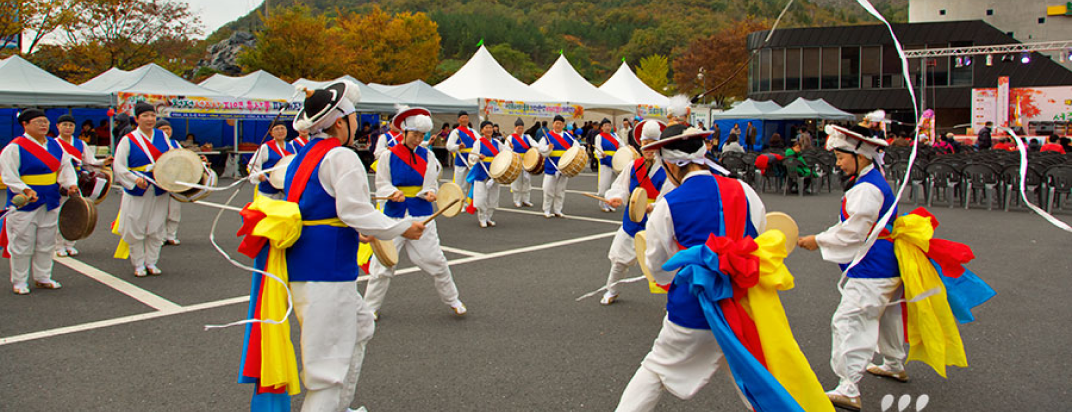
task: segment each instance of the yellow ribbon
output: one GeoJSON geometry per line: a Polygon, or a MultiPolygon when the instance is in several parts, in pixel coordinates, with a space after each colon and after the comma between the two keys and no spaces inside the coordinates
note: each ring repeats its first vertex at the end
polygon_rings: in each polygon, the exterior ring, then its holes
{"type": "Polygon", "coordinates": [[[905,326],[910,346],[908,360],[916,360],[929,364],[941,377],[946,377],[946,365],[967,367],[966,354],[955,318],[952,313],[943,283],[933,265],[926,255],[934,230],[929,218],[912,214],[900,217],[896,220],[890,236],[894,243],[894,249],[898,262],[907,302],[907,322],[905,326]],[[940,292],[917,301],[912,301],[916,296],[935,289],[940,292]]]}
{"type": "Polygon", "coordinates": [[[786,239],[784,234],[777,230],[769,230],[755,239],[758,249],[752,254],[759,258],[759,280],[757,285],[748,289],[747,295],[741,299],[741,304],[752,317],[756,325],[768,369],[806,412],[832,412],[834,409],[793,335],[777,292],[794,288],[794,278],[788,270],[783,261],[787,255],[785,245],[786,239]]]}
{"type": "Polygon", "coordinates": [[[112,233],[116,235],[120,236],[119,243],[113,255],[113,258],[118,259],[128,259],[130,250],[128,245],[122,238],[120,233],[118,229],[120,218],[121,218],[122,210],[120,209],[113,223],[112,228],[112,233]]]}
{"type": "Polygon", "coordinates": [[[560,157],[566,153],[566,151],[564,150],[555,150],[551,151],[549,156],[552,157],[560,157]]]}
{"type": "Polygon", "coordinates": [[[57,173],[53,172],[53,173],[42,174],[32,175],[22,175],[21,179],[26,185],[37,186],[42,186],[56,184],[57,182],[57,173]]]}

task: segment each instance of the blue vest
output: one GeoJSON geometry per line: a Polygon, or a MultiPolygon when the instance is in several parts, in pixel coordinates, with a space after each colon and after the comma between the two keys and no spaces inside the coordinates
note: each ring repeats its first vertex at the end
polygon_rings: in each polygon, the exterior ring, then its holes
{"type": "MultiPolygon", "coordinates": [[[[600,164],[606,167],[613,167],[613,155],[621,147],[617,147],[604,136],[601,133],[597,135],[597,139],[599,139],[601,144],[601,148],[604,153],[604,157],[600,159],[600,164]]],[[[621,144],[615,133],[610,133],[611,138],[620,146],[621,144]]]]}
{"type": "MultiPolygon", "coordinates": [[[[718,184],[714,176],[704,175],[692,177],[684,181],[682,185],[664,196],[671,212],[676,241],[685,248],[704,244],[712,233],[721,236],[725,236],[723,209],[718,184]]],[[[668,294],[667,311],[669,320],[680,326],[696,329],[710,329],[697,298],[690,293],[687,288],[680,288],[675,284],[671,284],[668,294]]],[[[758,236],[747,211],[745,236],[758,236]]]]}
{"type": "MultiPolygon", "coordinates": [[[[389,201],[384,204],[384,214],[390,217],[400,219],[406,217],[407,210],[410,216],[418,217],[431,215],[434,211],[431,203],[421,197],[411,197],[407,196],[404,202],[393,202],[389,201]]],[[[407,186],[423,187],[424,177],[392,151],[389,165],[392,185],[400,189],[407,186]]],[[[428,168],[436,166],[427,163],[429,158],[427,149],[419,146],[412,153],[425,160],[428,168]]],[[[409,151],[407,146],[406,151],[409,151]]]]}
{"type": "MultiPolygon", "coordinates": [[[[888,278],[900,276],[898,262],[894,252],[893,241],[878,238],[861,261],[846,274],[851,278],[888,278]]],[[[897,216],[897,209],[893,202],[895,197],[889,185],[877,167],[873,169],[866,174],[857,178],[855,185],[868,184],[875,186],[882,192],[884,199],[880,210],[879,217],[883,216],[893,207],[893,216],[887,228],[892,228],[892,222],[897,216]]],[[[845,221],[844,201],[838,220],[845,221]]],[[[840,269],[844,271],[848,264],[839,264],[840,269]]]]}
{"type": "MultiPolygon", "coordinates": [[[[59,183],[54,183],[46,185],[27,185],[37,193],[38,201],[28,203],[18,210],[25,211],[33,211],[44,205],[48,211],[59,207],[60,201],[59,183]]],[[[19,155],[20,163],[19,176],[44,175],[53,173],[46,164],[25,149],[19,146],[19,155]]],[[[63,150],[59,143],[54,138],[46,138],[45,149],[58,160],[62,160],[63,150]]],[[[17,193],[8,188],[6,207],[12,206],[11,200],[17,193]]],[[[57,179],[60,169],[57,169],[56,173],[57,179]]],[[[30,136],[25,139],[34,140],[30,136]]]]}
{"type": "Polygon", "coordinates": [[[467,159],[462,157],[467,157],[469,152],[473,147],[478,136],[476,133],[467,127],[463,126],[459,126],[455,130],[457,134],[459,144],[464,144],[464,148],[461,148],[455,159],[455,166],[463,167],[467,167],[467,159]],[[470,135],[462,132],[462,129],[466,129],[470,135]]]}
{"type": "Polygon", "coordinates": [[[523,135],[518,136],[515,134],[511,134],[508,138],[511,149],[516,153],[523,154],[533,147],[531,144],[526,138],[527,135],[521,134],[523,135]],[[519,144],[519,140],[524,142],[527,147],[519,144]]]}
{"type": "MultiPolygon", "coordinates": [[[[85,142],[77,138],[72,138],[72,142],[71,145],[76,148],[79,152],[84,154],[88,147],[86,146],[85,142]]],[[[76,174],[82,171],[81,163],[83,159],[79,157],[75,160],[75,155],[71,154],[72,158],[72,165],[76,173],[76,174]]],[[[60,143],[58,139],[56,143],[60,143]]]]}
{"type": "MultiPolygon", "coordinates": [[[[490,170],[491,165],[494,155],[491,149],[481,141],[480,148],[480,154],[486,156],[486,160],[481,161],[484,166],[474,163],[472,166],[472,172],[475,176],[475,180],[483,182],[489,179],[488,171],[490,170]]],[[[494,139],[485,139],[491,143],[500,152],[502,147],[498,141],[494,139]]]]}
{"type": "MultiPolygon", "coordinates": [[[[560,170],[555,166],[559,164],[561,154],[556,156],[554,152],[557,151],[561,152],[569,149],[571,147],[562,146],[554,136],[552,135],[553,131],[548,131],[546,137],[552,152],[545,160],[545,173],[552,175],[560,170]]],[[[577,144],[575,140],[572,139],[572,135],[564,129],[560,137],[567,143],[577,144]]]]}
{"type": "MultiPolygon", "coordinates": [[[[625,208],[623,215],[623,220],[622,228],[630,237],[634,237],[636,233],[644,229],[647,222],[647,215],[645,215],[641,222],[633,222],[630,218],[629,201],[624,202],[625,208]]],[[[664,169],[660,167],[650,178],[654,186],[657,190],[661,189],[666,179],[666,174],[664,169]]],[[[628,170],[630,176],[629,193],[632,193],[636,188],[640,186],[640,183],[636,176],[636,169],[635,165],[628,170]]],[[[651,168],[658,167],[653,162],[651,168]]],[[[651,175],[650,168],[647,173],[651,175]]]]}
{"type": "MultiPolygon", "coordinates": [[[[299,239],[286,251],[289,281],[296,282],[302,281],[343,282],[356,280],[359,274],[357,255],[359,240],[358,232],[354,228],[325,225],[303,225],[299,239]]],[[[317,164],[312,173],[298,204],[303,221],[307,221],[337,218],[336,207],[336,199],[327,193],[321,184],[318,175],[320,164],[317,164]]],[[[287,168],[285,180],[285,191],[289,194],[294,176],[302,161],[312,148],[325,140],[314,139],[302,148],[287,168]]]]}
{"type": "MultiPolygon", "coordinates": [[[[264,144],[268,146],[268,156],[263,162],[261,168],[262,171],[274,167],[283,157],[271,148],[276,145],[275,144],[274,140],[264,144]]],[[[272,186],[269,181],[266,180],[258,184],[258,189],[261,193],[270,195],[282,192],[279,190],[272,186]]],[[[295,144],[291,143],[284,143],[280,149],[290,153],[296,153],[295,144]]]]}
{"type": "MultiPolygon", "coordinates": [[[[149,154],[144,152],[138,143],[136,143],[133,136],[134,132],[132,132],[125,137],[128,141],[129,147],[129,152],[127,160],[127,167],[135,174],[152,178],[152,172],[135,171],[134,169],[138,168],[145,167],[151,163],[149,154]]],[[[153,128],[153,135],[151,143],[154,146],[162,153],[166,152],[172,148],[171,142],[162,131],[153,128]]],[[[133,189],[123,189],[129,194],[135,196],[143,196],[148,189],[141,189],[134,185],[133,189]]],[[[159,196],[168,193],[163,189],[153,185],[154,195],[159,196]]]]}

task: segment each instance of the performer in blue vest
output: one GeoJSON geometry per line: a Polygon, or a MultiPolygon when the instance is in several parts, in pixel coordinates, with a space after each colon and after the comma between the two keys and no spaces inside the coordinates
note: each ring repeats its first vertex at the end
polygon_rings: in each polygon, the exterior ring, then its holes
{"type": "MultiPolygon", "coordinates": [[[[273,139],[261,145],[248,164],[249,174],[258,174],[265,170],[273,168],[283,158],[294,154],[303,147],[294,141],[286,142],[288,132],[286,125],[281,122],[274,122],[270,125],[269,134],[273,139]]],[[[258,191],[260,195],[268,196],[274,199],[281,200],[285,198],[284,193],[272,186],[268,181],[268,174],[260,174],[258,178],[258,191]]]]}
{"type": "Polygon", "coordinates": [[[469,193],[469,183],[465,180],[468,174],[471,166],[468,162],[468,156],[472,149],[478,136],[476,132],[469,127],[469,117],[466,111],[460,111],[458,115],[458,123],[455,129],[450,132],[446,143],[446,147],[449,152],[453,153],[455,157],[454,166],[454,178],[453,182],[457,184],[461,187],[463,193],[469,193]]]}
{"type": "MultiPolygon", "coordinates": [[[[858,384],[865,372],[905,382],[909,379],[904,367],[904,326],[902,322],[902,307],[898,304],[888,305],[903,296],[902,280],[892,241],[879,237],[859,263],[848,271],[841,301],[831,321],[833,331],[831,361],[832,369],[840,379],[839,386],[826,394],[836,406],[859,411],[861,402],[858,384]],[[884,360],[882,365],[870,364],[876,348],[884,360]],[[859,308],[875,308],[866,311],[859,308]]],[[[850,179],[841,204],[838,223],[819,234],[800,238],[797,244],[808,250],[820,249],[823,259],[838,264],[843,272],[853,260],[858,250],[863,247],[870,232],[879,219],[892,209],[894,219],[897,215],[894,193],[875,163],[880,148],[888,146],[885,140],[874,136],[865,128],[856,125],[851,129],[831,125],[826,127],[827,138],[826,149],[835,151],[838,166],[850,179]]],[[[885,232],[893,225],[891,220],[885,232]]]]}
{"type": "MultiPolygon", "coordinates": [[[[623,141],[613,130],[612,122],[605,117],[600,124],[601,131],[597,136],[594,143],[594,153],[599,162],[597,184],[597,195],[604,198],[607,191],[615,181],[615,172],[613,168],[613,156],[619,149],[628,150],[624,148],[628,143],[623,141]]],[[[599,200],[599,207],[605,212],[612,212],[617,209],[599,200]]]]}
{"type": "MultiPolygon", "coordinates": [[[[83,171],[82,165],[103,166],[111,163],[111,158],[109,157],[102,161],[97,159],[85,142],[73,136],[76,126],[75,117],[66,114],[59,117],[57,121],[57,130],[60,136],[55,139],[63,148],[66,153],[71,156],[76,177],[83,171]]],[[[55,249],[57,257],[78,256],[79,252],[75,247],[76,242],[65,239],[57,232],[55,249]]],[[[106,190],[107,181],[100,178],[95,187],[97,191],[106,190]]],[[[61,201],[61,206],[69,198],[65,196],[61,201]]]]}
{"type": "Polygon", "coordinates": [[[302,411],[346,411],[354,396],[367,342],[371,339],[375,327],[372,313],[357,290],[358,265],[356,259],[360,233],[388,240],[401,236],[419,240],[425,227],[419,222],[392,219],[379,212],[371,203],[366,170],[355,151],[350,148],[357,125],[356,105],[360,97],[358,85],[347,81],[341,81],[308,93],[302,110],[293,121],[295,130],[309,130],[313,138],[301,149],[288,167],[285,182],[286,201],[297,202],[303,224],[300,237],[286,252],[287,267],[295,314],[301,327],[301,344],[302,378],[307,390],[302,411]]]}
{"type": "Polygon", "coordinates": [[[0,247],[4,247],[3,256],[10,258],[10,269],[13,292],[18,295],[30,294],[28,281],[32,269],[35,286],[44,289],[60,289],[61,283],[51,279],[53,261],[52,257],[57,232],[61,190],[65,190],[72,196],[79,196],[76,177],[73,167],[73,158],[65,152],[57,141],[48,137],[49,122],[44,112],[38,109],[25,109],[18,116],[19,123],[24,129],[24,135],[16,138],[0,152],[0,170],[2,181],[7,187],[7,202],[5,207],[12,207],[17,194],[27,197],[28,203],[7,214],[3,221],[3,230],[0,234],[0,247]]]}
{"type": "MultiPolygon", "coordinates": [[[[397,114],[392,121],[392,126],[404,132],[403,142],[385,150],[378,159],[378,169],[376,175],[376,195],[391,198],[384,205],[383,211],[388,217],[401,221],[412,218],[420,219],[433,214],[437,194],[439,165],[430,150],[420,145],[426,132],[433,128],[430,112],[422,108],[409,108],[397,114]]],[[[456,315],[462,316],[467,313],[466,307],[458,298],[459,294],[446,259],[441,247],[435,221],[428,224],[420,238],[415,240],[398,237],[393,239],[396,249],[400,254],[404,249],[414,264],[433,277],[436,289],[443,303],[451,307],[456,315]]],[[[373,258],[370,264],[370,278],[364,294],[365,300],[377,319],[391,280],[395,274],[395,267],[386,268],[373,258]]]]}
{"type": "Polygon", "coordinates": [[[129,249],[129,257],[136,277],[143,277],[149,274],[158,275],[163,272],[156,266],[166,235],[166,221],[170,197],[166,191],[150,183],[152,166],[163,153],[179,146],[178,142],[171,141],[162,131],[154,129],[157,119],[154,106],[144,102],[138,102],[134,109],[137,128],[123,137],[116,146],[115,159],[113,163],[114,179],[122,185],[124,190],[117,227],[118,232],[129,249]]]}
{"type": "MultiPolygon", "coordinates": [[[[511,185],[511,190],[514,204],[516,208],[527,207],[532,207],[531,198],[531,185],[532,173],[523,170],[520,175],[511,185]]],[[[538,143],[530,136],[524,132],[524,123],[520,117],[515,122],[515,126],[514,133],[507,138],[508,145],[514,153],[523,155],[529,150],[538,146],[538,143]]]]}
{"type": "MultiPolygon", "coordinates": [[[[395,126],[394,122],[390,122],[388,132],[381,135],[377,139],[373,153],[375,158],[377,159],[388,149],[396,145],[401,143],[404,137],[404,133],[395,126]]],[[[408,107],[401,107],[399,113],[408,109],[408,107]]]]}
{"type": "MultiPolygon", "coordinates": [[[[647,239],[646,259],[648,266],[658,284],[670,284],[667,305],[667,316],[650,352],[644,359],[622,395],[617,411],[652,411],[664,390],[681,399],[690,399],[702,388],[725,361],[720,347],[701,308],[698,298],[686,288],[673,283],[676,273],[663,270],[663,266],[677,251],[706,243],[711,234],[735,238],[754,237],[765,229],[765,209],[761,200],[747,184],[738,180],[714,176],[704,158],[706,150],[703,139],[709,132],[677,124],[668,126],[662,133],[660,141],[643,146],[641,150],[658,150],[657,160],[666,171],[667,181],[677,187],[657,201],[646,225],[647,239]]],[[[751,406],[742,394],[746,407],[751,406]]]]}
{"type": "MultiPolygon", "coordinates": [[[[655,149],[642,152],[642,158],[636,160],[630,168],[620,173],[613,185],[606,193],[606,197],[610,202],[610,207],[617,208],[627,201],[634,190],[640,187],[644,188],[650,202],[647,213],[651,212],[655,202],[673,188],[673,184],[666,184],[666,174],[661,165],[655,162],[655,149]]],[[[606,285],[607,289],[600,302],[603,306],[613,304],[619,296],[618,282],[637,261],[634,239],[636,233],[643,230],[647,222],[647,218],[638,223],[631,220],[627,204],[622,219],[622,225],[616,233],[608,254],[611,266],[606,285]]],[[[643,145],[658,141],[665,124],[655,120],[647,120],[639,123],[634,130],[634,139],[643,145]]]]}
{"type": "Polygon", "coordinates": [[[495,227],[496,223],[492,219],[495,210],[498,206],[500,187],[499,183],[489,176],[490,167],[493,159],[502,150],[510,151],[509,147],[503,145],[493,137],[494,125],[489,121],[483,121],[480,128],[481,135],[476,141],[468,157],[468,162],[472,168],[471,174],[474,178],[473,201],[476,208],[479,223],[482,228],[495,227]]]}
{"type": "Polygon", "coordinates": [[[560,115],[556,115],[553,120],[551,130],[539,141],[538,150],[545,158],[545,174],[542,185],[543,193],[543,210],[545,218],[557,217],[561,218],[566,216],[562,212],[568,180],[558,169],[561,156],[569,149],[578,143],[570,133],[564,130],[565,126],[565,119],[560,115]]]}
{"type": "MultiPolygon", "coordinates": [[[[174,197],[169,196],[167,217],[165,226],[166,228],[165,241],[164,245],[178,245],[181,243],[177,236],[177,232],[181,219],[181,202],[174,197]]],[[[170,141],[174,141],[172,137],[173,135],[173,129],[170,123],[164,119],[158,119],[154,127],[163,132],[170,141]]],[[[196,145],[189,150],[197,150],[196,145]]],[[[208,162],[202,154],[203,161],[208,162]]]]}

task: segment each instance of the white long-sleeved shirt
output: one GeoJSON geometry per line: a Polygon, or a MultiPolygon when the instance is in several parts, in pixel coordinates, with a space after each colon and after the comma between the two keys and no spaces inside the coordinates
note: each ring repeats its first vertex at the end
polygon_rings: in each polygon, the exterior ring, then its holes
{"type": "MultiPolygon", "coordinates": [[[[610,188],[605,195],[605,199],[619,199],[627,203],[632,193],[629,190],[629,188],[633,174],[632,166],[618,175],[610,188]]],[[[659,192],[655,201],[656,202],[676,187],[672,183],[668,177],[664,182],[662,186],[658,188],[659,192]]],[[[657,172],[662,169],[661,165],[653,162],[648,169],[648,178],[654,177],[657,172]]]]}
{"type": "MultiPolygon", "coordinates": [[[[376,142],[373,154],[376,159],[379,159],[383,152],[389,149],[387,146],[388,141],[396,138],[389,132],[380,135],[376,142]]],[[[377,171],[378,169],[378,163],[377,165],[377,171]]]]}
{"type": "MultiPolygon", "coordinates": [[[[816,236],[816,240],[824,260],[841,264],[851,263],[858,249],[864,244],[871,229],[880,217],[880,213],[884,198],[881,190],[871,184],[859,183],[844,193],[845,211],[849,216],[845,221],[839,222],[816,236]]],[[[874,166],[868,165],[858,176],[862,176],[871,171],[874,166]]]]}
{"type": "MultiPolygon", "coordinates": [[[[345,147],[337,147],[329,150],[321,162],[318,172],[318,178],[325,191],[336,200],[336,211],[338,218],[351,227],[357,229],[360,233],[382,239],[392,239],[402,235],[412,224],[408,221],[398,221],[388,217],[374,207],[370,201],[371,196],[365,169],[356,152],[345,147]]],[[[308,144],[316,144],[315,138],[308,144]]]]}
{"type": "MultiPolygon", "coordinates": [[[[376,197],[387,197],[399,190],[394,184],[391,177],[391,157],[395,154],[390,150],[386,150],[378,157],[377,172],[375,177],[376,191],[376,197]]],[[[423,197],[428,193],[437,193],[438,189],[438,183],[437,179],[439,170],[439,163],[430,149],[428,152],[427,167],[425,173],[421,191],[417,193],[416,197],[423,197]]]]}
{"type": "Polygon", "coordinates": [[[272,149],[269,145],[276,145],[281,153],[286,153],[287,149],[286,143],[279,143],[275,139],[264,144],[262,144],[254,154],[247,166],[250,174],[258,173],[262,171],[264,162],[268,160],[272,149]]]}
{"type": "MultiPolygon", "coordinates": [[[[0,153],[0,179],[12,192],[21,193],[26,189],[30,188],[22,179],[19,171],[21,164],[20,147],[16,144],[8,144],[0,153]]],[[[67,188],[77,184],[77,176],[72,165],[73,157],[64,151],[60,159],[60,169],[58,170],[57,183],[62,187],[67,188]]],[[[46,144],[42,144],[32,137],[26,136],[26,139],[40,146],[47,151],[47,136],[46,139],[46,144]]]]}
{"type": "MultiPolygon", "coordinates": [[[[95,157],[94,155],[89,149],[88,144],[82,152],[81,159],[76,159],[82,164],[86,164],[90,165],[99,166],[103,165],[103,162],[95,157]]],[[[61,139],[65,142],[73,146],[76,144],[72,142],[74,141],[73,136],[69,139],[64,139],[61,137],[56,139],[61,139]]]]}
{"type": "MultiPolygon", "coordinates": [[[[594,152],[598,158],[602,158],[605,154],[603,148],[603,136],[601,132],[597,133],[594,146],[594,152]]],[[[616,134],[612,132],[610,134],[615,140],[619,148],[627,144],[616,134]]]]}
{"type": "MultiPolygon", "coordinates": [[[[125,188],[132,191],[136,186],[136,181],[139,176],[135,173],[129,170],[128,163],[130,151],[131,140],[125,135],[116,146],[116,149],[113,162],[114,180],[119,182],[125,188]]],[[[132,133],[136,134],[145,141],[151,144],[152,140],[152,136],[147,136],[139,129],[135,129],[132,133]]],[[[169,138],[167,140],[169,147],[174,148],[180,147],[178,143],[169,138]]],[[[156,162],[150,157],[150,165],[156,162]]]]}
{"type": "MultiPolygon", "coordinates": [[[[662,270],[662,266],[679,250],[675,234],[673,218],[668,203],[661,197],[656,203],[646,225],[647,247],[645,254],[649,268],[657,284],[667,284],[673,280],[675,273],[662,270]]],[[[760,234],[765,231],[766,217],[766,210],[762,201],[750,186],[742,181],[738,181],[742,187],[748,201],[750,218],[753,225],[760,234]]],[[[686,181],[695,176],[710,175],[710,171],[695,171],[684,176],[686,181]]]]}

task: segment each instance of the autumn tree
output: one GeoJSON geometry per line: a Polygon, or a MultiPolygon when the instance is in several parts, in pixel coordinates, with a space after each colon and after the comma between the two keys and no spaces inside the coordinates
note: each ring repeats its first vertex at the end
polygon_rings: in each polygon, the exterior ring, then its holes
{"type": "Polygon", "coordinates": [[[651,88],[660,93],[664,93],[668,84],[669,66],[668,59],[665,55],[653,54],[642,59],[636,71],[638,78],[651,88]]]}
{"type": "Polygon", "coordinates": [[[322,14],[314,15],[308,7],[301,5],[296,5],[289,8],[274,10],[270,17],[266,19],[262,17],[265,29],[257,34],[257,45],[239,55],[238,62],[246,72],[265,70],[289,82],[304,77],[318,80],[333,79],[346,74],[342,48],[338,41],[340,34],[338,28],[329,28],[329,20],[322,14]]]}
{"type": "Polygon", "coordinates": [[[79,0],[7,0],[0,10],[0,43],[0,47],[9,46],[5,43],[15,35],[23,34],[23,45],[27,48],[26,53],[30,54],[34,52],[44,37],[69,24],[75,20],[73,8],[79,0]]]}
{"type": "Polygon", "coordinates": [[[65,25],[66,45],[74,50],[90,49],[104,53],[101,57],[106,64],[104,68],[115,67],[123,69],[132,69],[156,60],[161,56],[156,50],[157,42],[167,39],[186,39],[201,32],[201,21],[189,8],[186,2],[175,0],[78,0],[72,3],[71,11],[77,18],[65,25]]]}
{"type": "Polygon", "coordinates": [[[392,15],[375,6],[367,14],[349,13],[340,15],[336,22],[340,32],[339,42],[346,56],[346,72],[363,81],[387,84],[402,84],[418,79],[430,78],[439,62],[440,40],[436,24],[426,14],[405,12],[392,15]]]}
{"type": "Polygon", "coordinates": [[[746,38],[749,33],[769,29],[770,23],[765,20],[748,19],[736,22],[712,35],[692,41],[683,53],[673,61],[674,80],[679,91],[695,95],[703,92],[704,82],[697,75],[703,67],[707,88],[718,86],[709,96],[717,105],[722,106],[729,97],[742,98],[747,94],[747,66],[749,55],[746,45],[746,38]]]}

